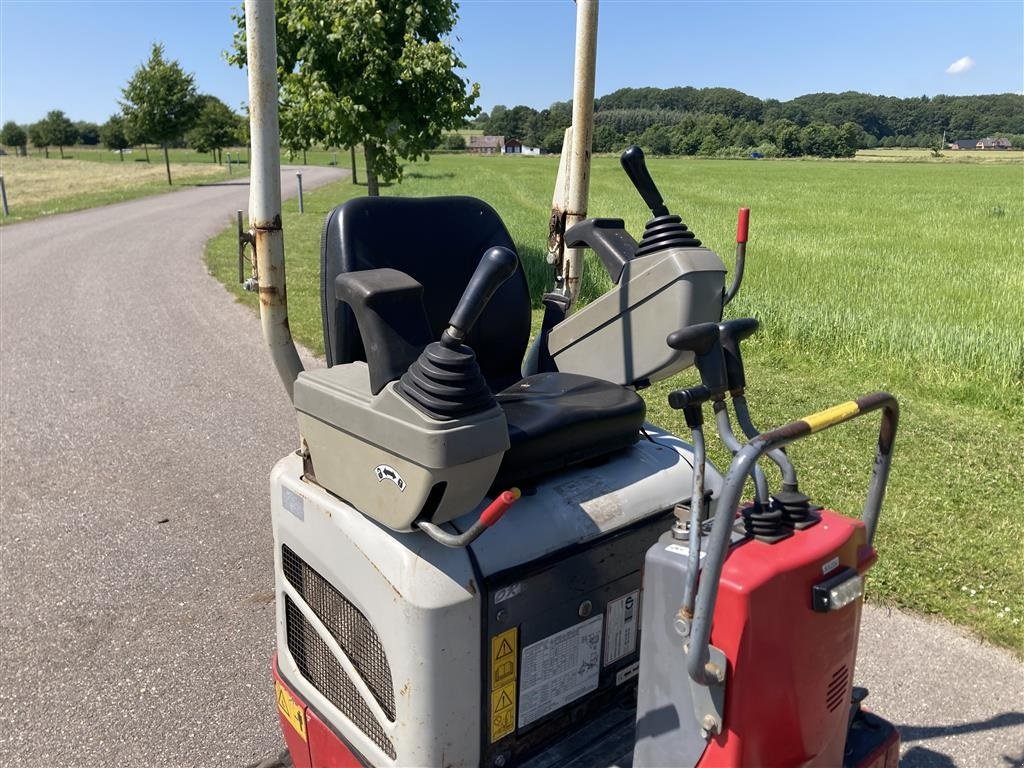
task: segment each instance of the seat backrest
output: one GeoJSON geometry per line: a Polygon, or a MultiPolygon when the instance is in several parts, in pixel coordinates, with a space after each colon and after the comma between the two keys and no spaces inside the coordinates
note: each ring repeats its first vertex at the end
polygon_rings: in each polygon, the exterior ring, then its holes
{"type": "MultiPolygon", "coordinates": [[[[439,339],[483,253],[492,246],[503,246],[515,251],[514,243],[497,213],[487,203],[469,196],[424,198],[364,197],[352,199],[334,209],[327,217],[321,238],[321,297],[325,350],[328,366],[366,359],[362,341],[352,310],[335,298],[335,277],[344,272],[389,267],[407,273],[424,286],[423,298],[433,339],[439,339]]],[[[466,339],[493,391],[519,381],[521,365],[530,333],[530,296],[522,265],[519,270],[497,290],[466,339]]]]}

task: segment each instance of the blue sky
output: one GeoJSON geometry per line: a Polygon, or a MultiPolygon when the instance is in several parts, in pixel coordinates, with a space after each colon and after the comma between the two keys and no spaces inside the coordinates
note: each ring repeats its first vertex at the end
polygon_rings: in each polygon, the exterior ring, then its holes
{"type": "MultiPolygon", "coordinates": [[[[808,92],[854,90],[900,96],[1024,91],[1024,2],[691,2],[675,0],[604,0],[601,5],[597,73],[598,96],[624,86],[729,86],[757,96],[787,99],[808,92]]],[[[121,88],[157,40],[196,77],[198,87],[237,108],[246,100],[245,73],[225,64],[220,53],[229,46],[233,27],[230,16],[238,1],[202,0],[108,2],[27,0],[0,0],[0,120],[34,121],[51,109],[63,109],[72,119],[102,122],[116,110],[121,88]]],[[[462,0],[455,46],[467,64],[466,76],[481,84],[481,106],[526,104],[539,108],[571,97],[572,47],[575,12],[572,0],[462,0]]]]}

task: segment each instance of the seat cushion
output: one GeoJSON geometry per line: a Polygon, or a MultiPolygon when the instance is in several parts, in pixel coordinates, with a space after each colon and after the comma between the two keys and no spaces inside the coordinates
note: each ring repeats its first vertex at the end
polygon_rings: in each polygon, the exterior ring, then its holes
{"type": "Polygon", "coordinates": [[[496,399],[506,415],[511,445],[504,457],[492,488],[503,489],[517,485],[529,479],[630,446],[636,442],[645,417],[645,404],[641,397],[631,390],[605,381],[582,375],[554,372],[529,376],[497,394],[496,399]]]}

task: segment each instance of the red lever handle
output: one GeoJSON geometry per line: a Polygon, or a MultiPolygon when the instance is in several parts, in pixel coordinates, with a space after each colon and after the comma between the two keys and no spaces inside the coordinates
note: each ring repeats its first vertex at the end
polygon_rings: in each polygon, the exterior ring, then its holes
{"type": "Polygon", "coordinates": [[[495,524],[520,497],[521,493],[517,487],[503,492],[489,504],[480,515],[479,520],[485,527],[489,527],[495,524]]]}
{"type": "Polygon", "coordinates": [[[744,207],[739,209],[737,225],[736,242],[745,244],[748,239],[748,229],[750,212],[749,208],[744,207]]]}

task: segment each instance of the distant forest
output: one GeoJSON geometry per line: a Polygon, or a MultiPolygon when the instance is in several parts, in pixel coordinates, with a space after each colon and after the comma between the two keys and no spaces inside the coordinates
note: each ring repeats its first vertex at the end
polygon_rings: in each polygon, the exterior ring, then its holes
{"type": "MultiPolygon", "coordinates": [[[[857,149],[880,147],[919,147],[940,149],[944,134],[947,141],[993,137],[1008,137],[1016,148],[1024,147],[1024,96],[1015,94],[898,98],[853,92],[808,94],[786,101],[759,98],[728,88],[675,87],[671,88],[624,88],[595,100],[594,152],[611,152],[635,142],[654,154],[725,156],[745,155],[755,151],[766,157],[812,155],[828,157],[852,156],[857,149]]],[[[490,135],[500,135],[555,152],[560,151],[565,128],[571,123],[571,102],[557,102],[542,111],[521,105],[509,108],[501,104],[477,117],[473,125],[490,135]]]]}

